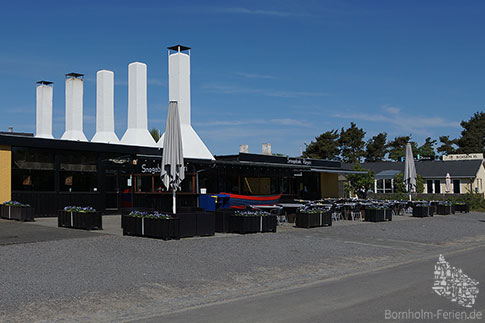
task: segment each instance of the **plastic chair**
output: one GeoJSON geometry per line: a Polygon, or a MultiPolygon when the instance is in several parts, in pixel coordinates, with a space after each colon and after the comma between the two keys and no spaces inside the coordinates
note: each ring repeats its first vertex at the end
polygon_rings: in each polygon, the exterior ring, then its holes
{"type": "Polygon", "coordinates": [[[278,225],[288,224],[288,222],[287,215],[283,208],[279,208],[277,209],[273,209],[269,212],[272,214],[277,216],[278,225]]]}
{"type": "Polygon", "coordinates": [[[355,206],[351,208],[351,217],[352,221],[355,221],[356,218],[359,218],[362,222],[362,216],[359,203],[358,205],[357,203],[355,206]]]}
{"type": "Polygon", "coordinates": [[[334,205],[331,210],[332,217],[332,221],[338,222],[336,221],[342,220],[342,211],[341,213],[342,208],[339,206],[334,205]]]}

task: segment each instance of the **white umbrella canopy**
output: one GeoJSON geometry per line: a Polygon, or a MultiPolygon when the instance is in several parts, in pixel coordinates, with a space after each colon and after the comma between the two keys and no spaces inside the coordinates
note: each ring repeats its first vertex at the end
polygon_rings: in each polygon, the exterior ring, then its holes
{"type": "Polygon", "coordinates": [[[446,174],[445,187],[445,192],[448,193],[451,191],[451,177],[449,173],[446,174]]]}
{"type": "Polygon", "coordinates": [[[405,159],[404,170],[404,174],[403,178],[406,189],[409,193],[409,198],[411,201],[411,192],[415,192],[416,188],[416,170],[413,155],[412,148],[410,143],[407,143],[406,148],[405,159]]]}
{"type": "Polygon", "coordinates": [[[166,124],[166,127],[163,144],[163,151],[161,167],[161,179],[167,190],[172,189],[173,191],[173,213],[176,214],[176,191],[179,190],[181,183],[185,177],[185,173],[182,142],[180,120],[177,101],[170,101],[166,124]]]}

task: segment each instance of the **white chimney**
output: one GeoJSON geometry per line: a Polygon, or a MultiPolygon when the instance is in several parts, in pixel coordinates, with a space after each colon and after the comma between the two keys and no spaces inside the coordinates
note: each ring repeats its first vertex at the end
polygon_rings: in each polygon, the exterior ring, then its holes
{"type": "Polygon", "coordinates": [[[156,144],[147,127],[147,65],[139,62],[135,62],[128,65],[128,127],[121,140],[122,144],[141,146],[149,146],[156,147],[156,144]]]}
{"type": "Polygon", "coordinates": [[[87,141],[87,139],[83,132],[83,74],[71,73],[66,75],[65,104],[66,113],[65,118],[66,129],[61,139],[83,141],[87,141]]]}
{"type": "MultiPolygon", "coordinates": [[[[179,110],[182,136],[182,141],[184,156],[185,158],[214,159],[214,157],[195,131],[191,125],[191,103],[190,80],[190,48],[181,45],[177,45],[168,48],[169,62],[169,101],[177,101],[179,110]]],[[[163,135],[157,144],[162,148],[164,135],[163,135]]]]}
{"type": "Polygon", "coordinates": [[[52,120],[53,98],[53,82],[43,81],[36,82],[36,137],[43,138],[53,138],[52,131],[52,120]]]}
{"type": "Polygon", "coordinates": [[[93,142],[112,143],[119,143],[119,140],[114,131],[114,74],[112,71],[104,70],[97,71],[96,92],[96,132],[91,141],[93,142]]]}
{"type": "Polygon", "coordinates": [[[240,145],[240,153],[248,153],[248,145],[246,144],[242,145],[240,145]]]}
{"type": "Polygon", "coordinates": [[[262,144],[262,154],[267,155],[272,155],[271,148],[271,144],[269,143],[264,143],[266,144],[262,144]]]}

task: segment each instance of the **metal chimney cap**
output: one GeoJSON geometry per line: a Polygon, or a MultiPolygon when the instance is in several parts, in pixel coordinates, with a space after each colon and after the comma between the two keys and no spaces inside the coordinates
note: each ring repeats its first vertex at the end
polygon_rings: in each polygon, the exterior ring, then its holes
{"type": "Polygon", "coordinates": [[[41,81],[36,82],[36,84],[41,85],[50,85],[54,83],[50,81],[41,80],[41,81]]]}
{"type": "Polygon", "coordinates": [[[189,47],[187,47],[179,44],[174,46],[168,47],[169,50],[178,51],[182,52],[183,51],[192,49],[189,47]]]}
{"type": "Polygon", "coordinates": [[[69,78],[77,78],[82,79],[84,78],[84,74],[77,73],[71,72],[73,73],[65,74],[66,79],[69,78]]]}

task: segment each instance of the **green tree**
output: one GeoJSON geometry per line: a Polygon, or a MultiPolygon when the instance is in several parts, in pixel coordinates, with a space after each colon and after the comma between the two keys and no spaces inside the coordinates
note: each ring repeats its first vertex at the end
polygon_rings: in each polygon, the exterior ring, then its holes
{"type": "Polygon", "coordinates": [[[303,153],[303,157],[308,158],[324,159],[333,160],[338,159],[339,153],[338,141],[339,135],[337,130],[330,130],[332,131],[327,131],[321,134],[317,137],[309,145],[305,144],[306,148],[303,153]]]}
{"type": "MultiPolygon", "coordinates": [[[[393,183],[394,185],[394,192],[397,193],[407,193],[405,185],[403,179],[403,173],[399,173],[395,175],[393,183]]],[[[424,191],[424,180],[421,175],[417,174],[416,181],[416,192],[419,193],[423,193],[424,191]]]]}
{"type": "Polygon", "coordinates": [[[469,154],[470,153],[481,153],[485,152],[485,112],[477,112],[467,121],[462,121],[460,124],[463,129],[461,135],[457,142],[458,147],[457,152],[469,154]]]}
{"type": "Polygon", "coordinates": [[[161,131],[155,128],[153,128],[149,131],[151,135],[155,141],[156,142],[158,142],[161,136],[160,132],[161,131]]]}
{"type": "Polygon", "coordinates": [[[393,141],[389,142],[388,147],[389,145],[389,158],[392,160],[396,161],[400,161],[401,157],[405,157],[405,151],[406,145],[409,141],[410,142],[412,147],[413,152],[413,156],[416,156],[418,152],[417,146],[416,142],[412,141],[410,141],[411,137],[412,136],[403,136],[399,137],[396,137],[393,141]]]}
{"type": "Polygon", "coordinates": [[[456,153],[456,148],[455,148],[457,144],[457,139],[449,139],[449,136],[440,136],[439,139],[442,144],[437,149],[438,152],[444,154],[452,154],[456,153]]]}
{"type": "Polygon", "coordinates": [[[417,153],[422,156],[430,156],[434,157],[436,155],[435,152],[434,147],[436,144],[436,140],[431,140],[431,137],[429,137],[425,139],[425,143],[417,149],[417,153]]]}
{"type": "Polygon", "coordinates": [[[364,187],[366,191],[374,187],[374,172],[363,168],[360,164],[357,163],[353,166],[353,170],[367,172],[364,174],[346,174],[347,182],[345,185],[345,189],[347,192],[351,192],[355,194],[360,188],[364,187]]]}
{"type": "Polygon", "coordinates": [[[339,143],[342,159],[345,162],[352,162],[350,163],[360,162],[362,157],[365,155],[364,146],[365,148],[365,143],[363,139],[365,135],[365,133],[362,128],[358,128],[355,123],[351,122],[351,125],[348,129],[344,130],[344,128],[341,129],[339,143]]]}
{"type": "Polygon", "coordinates": [[[378,135],[374,136],[370,139],[368,141],[366,145],[365,159],[367,162],[371,162],[382,161],[387,153],[387,133],[379,133],[378,135]]]}

